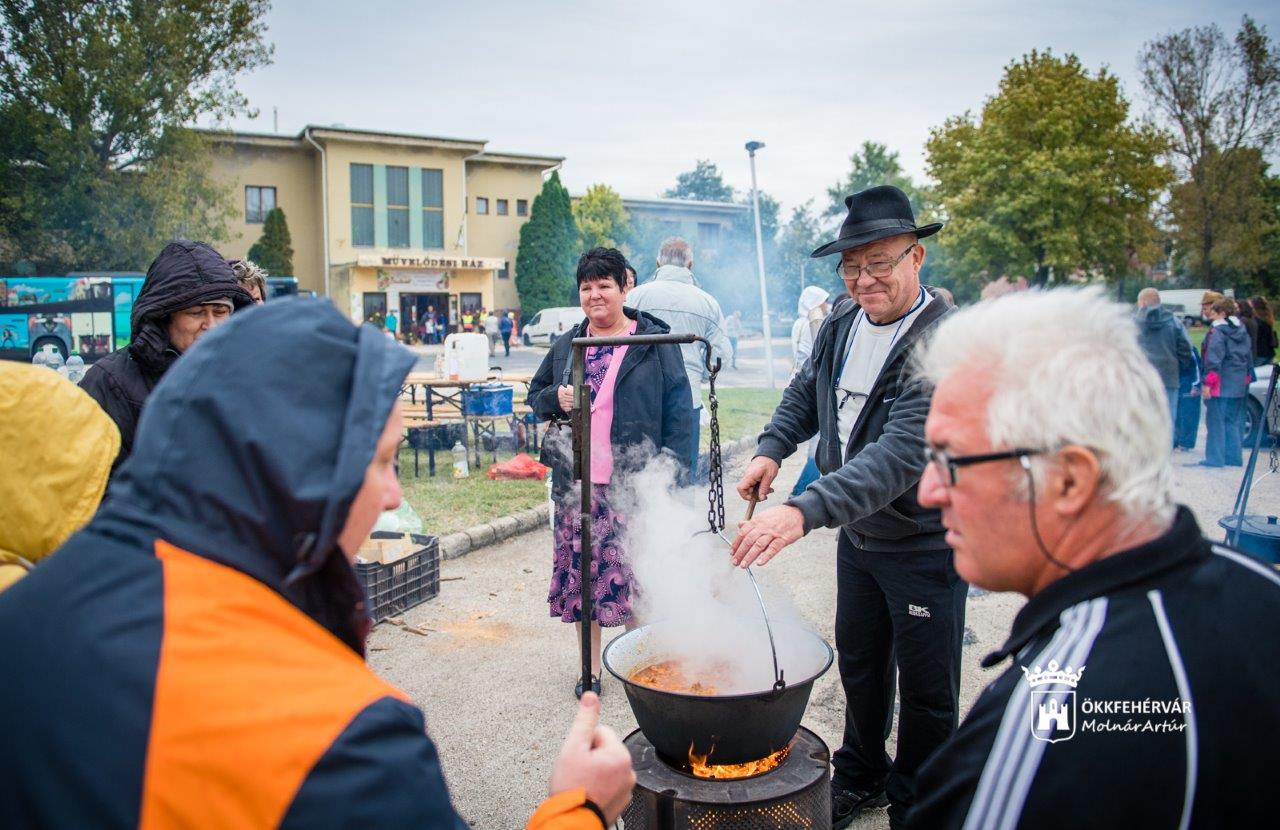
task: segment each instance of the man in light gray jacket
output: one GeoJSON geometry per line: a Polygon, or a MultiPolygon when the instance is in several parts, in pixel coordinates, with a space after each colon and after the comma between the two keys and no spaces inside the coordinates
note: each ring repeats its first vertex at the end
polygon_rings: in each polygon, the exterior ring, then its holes
{"type": "MultiPolygon", "coordinates": [[[[692,272],[693,259],[689,243],[680,237],[671,237],[662,242],[657,259],[658,268],[653,279],[629,292],[624,305],[650,314],[665,322],[674,334],[695,334],[705,338],[712,346],[711,360],[719,358],[727,365],[733,352],[727,337],[726,321],[717,300],[696,285],[692,272]]],[[[689,455],[691,476],[696,477],[699,452],[699,425],[702,407],[700,387],[705,372],[704,345],[699,342],[680,346],[694,401],[692,443],[689,455]]]]}

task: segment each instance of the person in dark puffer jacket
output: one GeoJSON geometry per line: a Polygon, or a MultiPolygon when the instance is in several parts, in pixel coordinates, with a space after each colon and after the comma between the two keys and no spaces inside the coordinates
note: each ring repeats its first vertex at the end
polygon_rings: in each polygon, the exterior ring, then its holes
{"type": "Polygon", "coordinates": [[[112,477],[131,452],[138,422],[144,402],[169,367],[207,331],[227,319],[232,311],[252,305],[254,300],[237,281],[229,263],[206,243],[177,240],[169,243],[152,262],[131,312],[131,343],[91,366],[79,385],[98,402],[119,428],[121,439],[120,451],[112,467],[112,477]]]}

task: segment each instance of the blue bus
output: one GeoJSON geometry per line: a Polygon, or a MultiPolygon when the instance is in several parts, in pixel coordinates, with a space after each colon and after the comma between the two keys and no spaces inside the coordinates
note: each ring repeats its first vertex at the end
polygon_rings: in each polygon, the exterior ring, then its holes
{"type": "MultiPolygon", "coordinates": [[[[51,345],[65,357],[78,353],[88,364],[128,344],[131,338],[130,319],[134,301],[146,275],[138,272],[98,272],[36,277],[0,276],[0,359],[30,361],[34,354],[51,345]]],[[[299,293],[295,277],[268,277],[269,298],[299,293]]]]}

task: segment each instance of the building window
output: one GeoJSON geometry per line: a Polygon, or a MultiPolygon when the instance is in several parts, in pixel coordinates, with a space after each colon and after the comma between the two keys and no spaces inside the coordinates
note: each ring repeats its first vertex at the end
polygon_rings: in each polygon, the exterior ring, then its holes
{"type": "Polygon", "coordinates": [[[461,308],[464,314],[477,312],[482,306],[482,295],[479,293],[461,293],[459,297],[461,308]]]}
{"type": "Polygon", "coordinates": [[[443,231],[443,171],[439,169],[422,169],[423,232],[423,247],[429,249],[444,249],[443,231]]]}
{"type": "Polygon", "coordinates": [[[409,222],[408,167],[387,166],[386,174],[388,238],[387,243],[390,248],[408,248],[410,243],[409,222]]]}
{"type": "Polygon", "coordinates": [[[375,244],[374,225],[374,207],[373,166],[369,164],[350,164],[352,232],[352,242],[354,246],[370,247],[375,244]]]}
{"type": "Polygon", "coordinates": [[[505,216],[509,214],[509,203],[507,199],[496,199],[496,215],[505,216]]]}
{"type": "Polygon", "coordinates": [[[245,187],[246,223],[264,223],[267,214],[276,207],[276,187],[249,186],[245,187]]]}
{"type": "Polygon", "coordinates": [[[476,211],[477,215],[488,215],[488,198],[484,197],[476,197],[476,211]]]}
{"type": "Polygon", "coordinates": [[[528,216],[528,201],[524,199],[518,199],[516,202],[516,215],[521,217],[528,216]]]}
{"type": "Polygon", "coordinates": [[[510,261],[504,261],[503,267],[497,271],[497,278],[506,279],[510,278],[510,261]]]}
{"type": "Polygon", "coordinates": [[[362,296],[363,314],[363,320],[381,326],[387,312],[387,296],[385,292],[364,292],[362,296]]]}
{"type": "Polygon", "coordinates": [[[708,250],[716,250],[719,246],[721,227],[718,223],[710,223],[698,222],[697,229],[699,246],[708,250]]]}

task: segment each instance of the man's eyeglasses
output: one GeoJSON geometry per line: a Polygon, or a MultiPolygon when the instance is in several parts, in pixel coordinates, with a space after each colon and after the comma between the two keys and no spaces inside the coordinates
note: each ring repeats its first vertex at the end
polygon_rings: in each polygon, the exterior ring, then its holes
{"type": "Polygon", "coordinates": [[[897,265],[916,247],[918,243],[913,243],[894,259],[872,262],[865,266],[860,266],[851,263],[847,264],[842,261],[837,264],[836,270],[841,279],[851,282],[856,281],[860,276],[861,272],[865,271],[871,278],[882,279],[889,276],[897,265]]]}
{"type": "Polygon", "coordinates": [[[924,451],[926,462],[933,465],[940,478],[949,487],[954,487],[957,482],[958,470],[962,467],[991,462],[1014,459],[1021,459],[1040,454],[1042,451],[1022,448],[993,453],[961,456],[953,456],[945,450],[927,446],[924,451]]]}

